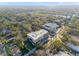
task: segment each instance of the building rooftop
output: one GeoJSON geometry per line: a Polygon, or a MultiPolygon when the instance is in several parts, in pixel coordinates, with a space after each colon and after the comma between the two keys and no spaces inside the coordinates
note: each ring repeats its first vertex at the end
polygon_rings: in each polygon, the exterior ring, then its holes
{"type": "Polygon", "coordinates": [[[70,56],[70,55],[62,51],[59,51],[58,53],[53,56],[70,56]]]}
{"type": "Polygon", "coordinates": [[[15,46],[12,47],[12,52],[13,56],[20,56],[20,52],[21,52],[19,48],[15,45],[15,46]]]}
{"type": "Polygon", "coordinates": [[[9,29],[4,29],[1,31],[5,34],[11,34],[13,32],[9,29]]]}
{"type": "Polygon", "coordinates": [[[33,39],[35,41],[36,40],[45,34],[49,32],[43,29],[41,29],[38,31],[32,32],[28,34],[27,35],[33,39]]]}
{"type": "Polygon", "coordinates": [[[49,29],[53,30],[58,27],[60,26],[55,23],[47,23],[43,25],[43,27],[49,30],[51,30],[49,29]]]}
{"type": "Polygon", "coordinates": [[[71,43],[67,43],[66,45],[73,50],[79,53],[79,46],[77,46],[71,43]]]}
{"type": "Polygon", "coordinates": [[[47,23],[44,25],[49,26],[56,27],[59,26],[55,23],[47,23]]]}

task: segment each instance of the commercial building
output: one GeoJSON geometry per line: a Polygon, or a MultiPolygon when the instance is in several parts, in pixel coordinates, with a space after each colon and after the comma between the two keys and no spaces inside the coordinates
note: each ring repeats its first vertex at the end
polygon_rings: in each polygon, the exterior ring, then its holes
{"type": "Polygon", "coordinates": [[[48,31],[51,35],[55,35],[56,32],[59,27],[60,26],[55,23],[47,23],[43,25],[43,28],[48,31]]]}
{"type": "Polygon", "coordinates": [[[44,41],[46,41],[48,37],[48,31],[44,30],[45,29],[41,29],[38,31],[32,32],[28,34],[27,34],[29,41],[30,41],[34,44],[38,42],[41,43],[44,41]]]}

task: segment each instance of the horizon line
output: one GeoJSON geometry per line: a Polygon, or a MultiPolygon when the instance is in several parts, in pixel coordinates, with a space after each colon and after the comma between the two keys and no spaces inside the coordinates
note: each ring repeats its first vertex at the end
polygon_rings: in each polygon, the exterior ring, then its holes
{"type": "Polygon", "coordinates": [[[0,2],[0,6],[3,6],[7,5],[5,6],[11,5],[15,5],[13,6],[17,5],[20,6],[18,5],[30,6],[50,6],[63,5],[79,5],[79,2],[0,2]]]}

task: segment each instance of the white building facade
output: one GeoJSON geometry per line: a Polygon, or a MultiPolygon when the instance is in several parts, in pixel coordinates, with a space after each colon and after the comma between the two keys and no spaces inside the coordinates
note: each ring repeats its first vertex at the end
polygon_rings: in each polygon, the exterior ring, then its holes
{"type": "Polygon", "coordinates": [[[27,33],[28,39],[28,40],[32,42],[33,44],[37,43],[41,43],[47,40],[48,38],[48,31],[44,30],[45,29],[41,29],[38,31],[32,32],[28,34],[27,33]]]}

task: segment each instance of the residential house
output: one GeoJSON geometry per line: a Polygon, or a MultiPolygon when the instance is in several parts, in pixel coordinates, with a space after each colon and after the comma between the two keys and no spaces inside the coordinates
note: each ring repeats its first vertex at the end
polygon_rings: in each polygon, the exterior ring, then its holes
{"type": "Polygon", "coordinates": [[[6,56],[8,54],[5,53],[4,44],[1,44],[0,42],[0,56],[6,56]]]}
{"type": "Polygon", "coordinates": [[[14,56],[20,56],[21,54],[20,48],[16,45],[13,43],[9,43],[5,45],[7,46],[7,47],[11,49],[11,54],[14,56]]]}
{"type": "Polygon", "coordinates": [[[16,38],[12,35],[12,31],[9,29],[3,29],[3,32],[2,30],[3,34],[7,35],[5,37],[5,38],[10,41],[10,40],[14,40],[16,38]]]}

